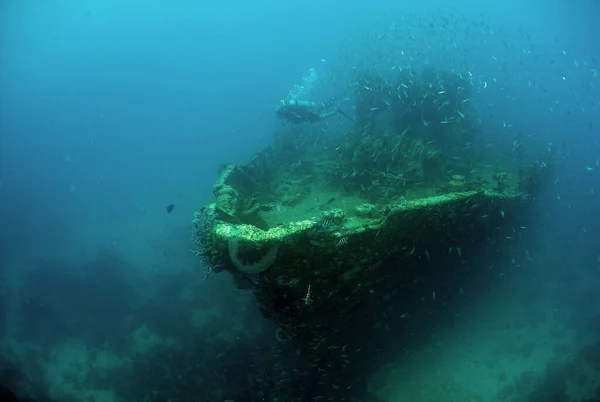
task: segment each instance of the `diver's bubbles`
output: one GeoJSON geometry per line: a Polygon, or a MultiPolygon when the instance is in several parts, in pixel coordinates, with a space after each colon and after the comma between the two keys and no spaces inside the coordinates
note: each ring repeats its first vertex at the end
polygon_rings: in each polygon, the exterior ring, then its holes
{"type": "Polygon", "coordinates": [[[318,80],[318,76],[316,71],[314,68],[310,68],[306,74],[302,78],[302,83],[295,85],[289,92],[287,98],[289,100],[295,100],[301,98],[310,96],[310,94],[315,84],[318,80]]]}

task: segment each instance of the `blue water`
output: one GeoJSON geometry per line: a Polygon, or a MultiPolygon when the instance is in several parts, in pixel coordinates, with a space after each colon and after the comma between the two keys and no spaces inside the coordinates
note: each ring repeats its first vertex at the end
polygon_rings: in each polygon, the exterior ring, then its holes
{"type": "MultiPolygon", "coordinates": [[[[498,149],[510,149],[519,135],[526,139],[528,152],[549,150],[557,158],[553,177],[531,212],[530,238],[518,247],[534,254],[536,274],[525,274],[520,283],[551,277],[542,299],[547,301],[560,292],[558,327],[576,316],[593,320],[597,315],[600,268],[600,11],[599,2],[519,1],[494,2],[316,1],[291,2],[257,1],[190,2],[180,1],[3,1],[0,7],[0,385],[31,400],[66,401],[272,400],[234,387],[248,371],[223,368],[214,362],[235,351],[242,366],[259,371],[269,364],[262,356],[273,347],[273,326],[261,316],[251,295],[234,287],[226,273],[204,279],[205,271],[189,248],[192,211],[213,200],[212,189],[220,164],[246,162],[257,152],[272,144],[273,132],[287,128],[275,117],[274,109],[296,86],[309,85],[310,96],[319,101],[352,97],[349,81],[355,68],[387,69],[403,56],[402,63],[471,72],[476,77],[478,106],[483,126],[498,149]],[[207,389],[220,380],[236,390],[218,395],[207,389]],[[544,265],[560,266],[569,272],[567,281],[563,271],[544,274],[544,265]],[[313,68],[317,78],[302,81],[313,68]],[[164,209],[174,203],[171,214],[164,209]]],[[[588,362],[586,390],[568,396],[575,402],[593,394],[600,370],[588,362]]],[[[596,341],[592,324],[570,344],[577,352],[596,341]]],[[[371,391],[372,396],[395,402],[412,390],[371,391]]],[[[504,400],[475,390],[463,385],[484,400],[504,400]]]]}

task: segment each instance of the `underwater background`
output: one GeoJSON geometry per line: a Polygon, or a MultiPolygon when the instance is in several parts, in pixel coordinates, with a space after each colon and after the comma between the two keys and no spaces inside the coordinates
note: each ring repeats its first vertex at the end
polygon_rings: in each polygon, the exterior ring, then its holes
{"type": "MultiPolygon", "coordinates": [[[[553,155],[552,177],[524,218],[527,229],[501,253],[478,255],[472,263],[482,270],[497,269],[493,283],[470,299],[453,324],[419,329],[425,341],[407,351],[402,337],[392,334],[378,347],[395,360],[375,369],[355,367],[360,380],[343,385],[356,391],[342,400],[369,401],[600,401],[600,54],[600,4],[596,1],[316,1],[290,2],[229,0],[220,2],[154,1],[3,1],[0,7],[0,387],[0,399],[72,402],[155,401],[336,401],[320,391],[319,377],[290,343],[277,338],[275,324],[263,317],[252,292],[235,285],[227,272],[210,274],[194,251],[191,235],[193,212],[213,200],[212,187],[223,163],[244,163],[273,143],[273,133],[290,129],[275,116],[275,107],[291,93],[304,89],[315,102],[334,98],[351,112],[352,72],[407,64],[473,72],[479,84],[473,95],[490,150],[504,152],[526,137],[527,147],[553,155]],[[293,382],[288,373],[300,373],[293,382]]],[[[373,342],[365,329],[364,343],[373,342]]]]}

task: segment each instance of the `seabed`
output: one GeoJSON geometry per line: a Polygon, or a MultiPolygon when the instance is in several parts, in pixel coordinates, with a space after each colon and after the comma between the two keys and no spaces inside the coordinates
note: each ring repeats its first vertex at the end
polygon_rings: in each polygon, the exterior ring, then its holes
{"type": "MultiPolygon", "coordinates": [[[[438,312],[451,304],[479,281],[485,281],[486,272],[466,272],[471,257],[482,250],[499,247],[518,235],[521,212],[532,205],[551,172],[551,155],[547,152],[529,153],[522,138],[517,138],[507,150],[501,151],[487,141],[477,111],[472,108],[469,77],[430,69],[416,71],[408,68],[390,78],[366,70],[353,84],[355,95],[355,121],[309,127],[293,127],[275,134],[275,145],[257,154],[247,165],[224,165],[213,188],[216,201],[195,212],[194,221],[198,250],[216,272],[228,271],[240,286],[253,291],[263,314],[277,324],[276,339],[294,344],[297,353],[304,357],[316,373],[314,400],[352,400],[359,389],[368,390],[367,376],[390,363],[385,348],[380,347],[394,337],[408,345],[418,343],[418,333],[430,330],[438,312]]],[[[294,400],[289,395],[280,400],[294,400]]]]}

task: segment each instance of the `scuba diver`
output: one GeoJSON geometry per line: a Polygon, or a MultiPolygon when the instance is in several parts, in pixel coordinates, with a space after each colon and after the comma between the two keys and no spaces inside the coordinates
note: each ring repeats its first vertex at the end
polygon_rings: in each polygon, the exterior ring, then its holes
{"type": "Polygon", "coordinates": [[[335,107],[331,108],[335,101],[322,102],[319,106],[316,102],[292,99],[293,100],[282,100],[276,109],[276,113],[279,118],[295,125],[307,122],[312,123],[320,121],[337,114],[341,115],[353,121],[353,119],[339,108],[335,107]]]}

